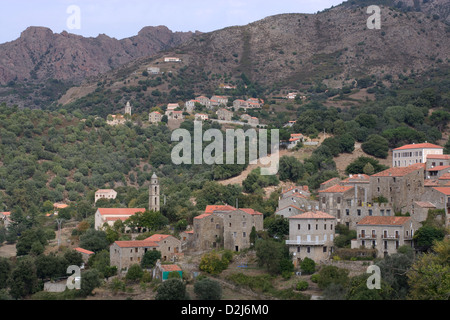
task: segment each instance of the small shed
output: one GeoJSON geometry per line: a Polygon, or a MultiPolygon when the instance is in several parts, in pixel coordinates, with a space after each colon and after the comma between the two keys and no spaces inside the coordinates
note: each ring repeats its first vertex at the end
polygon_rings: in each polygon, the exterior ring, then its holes
{"type": "Polygon", "coordinates": [[[164,281],[168,280],[169,274],[173,272],[177,272],[180,276],[181,279],[182,275],[182,270],[178,265],[172,264],[161,264],[160,260],[159,259],[153,271],[153,278],[159,279],[163,281],[164,281]]]}

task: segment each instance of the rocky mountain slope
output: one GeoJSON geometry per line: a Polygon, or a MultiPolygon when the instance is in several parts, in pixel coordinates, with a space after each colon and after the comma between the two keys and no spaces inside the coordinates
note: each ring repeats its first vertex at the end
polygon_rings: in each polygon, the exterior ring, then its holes
{"type": "Polygon", "coordinates": [[[164,26],[143,28],[136,36],[119,40],[103,35],[93,38],[87,38],[65,32],[59,34],[53,33],[50,29],[42,27],[28,27],[17,40],[6,43],[0,45],[0,84],[4,85],[11,81],[37,80],[44,81],[51,78],[65,81],[69,80],[76,82],[108,71],[132,60],[144,56],[150,56],[156,53],[181,44],[192,36],[193,32],[173,32],[164,26]]]}

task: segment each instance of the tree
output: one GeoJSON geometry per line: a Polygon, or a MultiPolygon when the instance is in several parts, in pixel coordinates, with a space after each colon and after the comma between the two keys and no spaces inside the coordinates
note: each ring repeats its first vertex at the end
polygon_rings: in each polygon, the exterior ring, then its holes
{"type": "Polygon", "coordinates": [[[265,229],[267,229],[270,236],[273,237],[280,238],[280,239],[289,234],[289,220],[281,216],[273,215],[272,216],[265,219],[264,221],[264,225],[265,229]]]}
{"type": "Polygon", "coordinates": [[[380,289],[369,289],[367,285],[367,281],[370,276],[369,274],[363,274],[351,278],[346,296],[347,300],[386,300],[390,299],[392,293],[392,289],[382,278],[381,280],[380,289]]]}
{"type": "Polygon", "coordinates": [[[445,231],[439,228],[434,227],[429,225],[424,225],[418,229],[414,235],[413,239],[416,241],[416,246],[420,247],[424,247],[424,250],[427,250],[429,248],[433,245],[434,241],[440,241],[444,238],[445,234],[445,231]]]}
{"type": "Polygon", "coordinates": [[[137,281],[141,279],[144,273],[140,265],[138,264],[134,264],[130,266],[126,275],[126,279],[130,281],[137,281]]]}
{"type": "Polygon", "coordinates": [[[157,261],[157,260],[161,258],[161,252],[157,250],[150,250],[152,251],[147,251],[144,255],[141,262],[141,267],[145,269],[150,269],[154,267],[157,261]]]}
{"type": "Polygon", "coordinates": [[[363,168],[363,173],[367,175],[373,175],[375,172],[375,170],[373,166],[369,161],[363,168]]]}
{"type": "Polygon", "coordinates": [[[98,287],[102,284],[100,272],[96,269],[91,269],[86,271],[81,274],[81,288],[78,294],[82,296],[86,297],[91,294],[94,289],[98,287]]]}
{"type": "Polygon", "coordinates": [[[219,274],[228,267],[229,260],[224,257],[220,257],[218,253],[214,250],[210,252],[203,255],[200,262],[199,266],[200,270],[204,271],[211,274],[219,274]]]}
{"type": "Polygon", "coordinates": [[[299,160],[292,156],[284,156],[280,158],[279,167],[279,178],[281,181],[285,181],[289,180],[295,182],[299,181],[303,176],[305,171],[302,164],[299,160]]]}
{"type": "Polygon", "coordinates": [[[348,175],[353,174],[359,174],[364,173],[364,167],[369,163],[374,169],[374,173],[377,173],[382,171],[388,169],[388,167],[380,164],[378,160],[370,157],[360,156],[346,167],[346,172],[348,175]]]}
{"type": "Polygon", "coordinates": [[[11,271],[11,265],[8,259],[6,258],[0,257],[0,289],[3,289],[7,287],[7,282],[9,275],[11,271]]]}
{"type": "Polygon", "coordinates": [[[431,253],[422,254],[414,263],[411,268],[407,273],[408,283],[410,287],[409,296],[411,299],[418,300],[449,300],[450,296],[450,264],[449,260],[450,254],[450,239],[447,238],[442,241],[435,242],[431,253]]]}
{"type": "Polygon", "coordinates": [[[319,274],[319,278],[317,283],[320,289],[324,289],[331,285],[331,284],[340,285],[344,288],[348,285],[349,281],[348,274],[348,270],[339,268],[331,265],[321,267],[319,274]]]}
{"type": "Polygon", "coordinates": [[[194,287],[194,292],[199,300],[220,300],[222,296],[222,288],[219,282],[216,281],[209,278],[204,278],[195,282],[194,287]]]}
{"type": "Polygon", "coordinates": [[[261,239],[256,241],[256,245],[255,245],[257,261],[259,266],[266,266],[268,272],[274,275],[279,274],[283,271],[283,267],[286,259],[290,259],[289,251],[287,247],[284,243],[275,241],[271,239],[265,240],[261,239]]]}
{"type": "Polygon", "coordinates": [[[111,266],[110,263],[110,255],[108,250],[103,250],[91,256],[88,261],[88,265],[92,268],[97,270],[99,272],[99,276],[105,278],[109,279],[108,278],[117,274],[117,267],[115,266],[111,266]]]}
{"type": "Polygon", "coordinates": [[[35,266],[34,261],[30,256],[26,256],[17,261],[16,265],[13,269],[10,277],[8,281],[8,287],[10,288],[10,292],[11,296],[15,299],[19,299],[24,297],[30,294],[37,292],[38,288],[38,279],[35,266]]]}
{"type": "Polygon", "coordinates": [[[105,232],[100,230],[89,229],[80,238],[80,247],[84,248],[84,249],[92,251],[96,253],[109,248],[109,243],[107,239],[107,236],[105,232]]]}
{"type": "Polygon", "coordinates": [[[311,259],[307,257],[305,257],[301,263],[300,266],[301,270],[306,274],[313,274],[315,271],[316,264],[315,264],[314,260],[311,259]]]}
{"type": "Polygon", "coordinates": [[[17,256],[21,256],[29,254],[32,250],[34,245],[34,251],[39,254],[43,252],[43,248],[47,243],[47,238],[43,229],[41,228],[32,228],[34,229],[25,230],[19,238],[16,246],[17,256]]]}
{"type": "Polygon", "coordinates": [[[157,290],[157,296],[156,294],[155,300],[186,300],[187,296],[186,295],[186,287],[184,283],[180,280],[178,279],[168,279],[159,286],[157,290]]]}
{"type": "Polygon", "coordinates": [[[363,151],[368,154],[374,156],[378,158],[386,158],[388,154],[389,147],[388,145],[388,141],[383,137],[379,135],[375,134],[369,136],[367,140],[361,146],[363,151]]]}

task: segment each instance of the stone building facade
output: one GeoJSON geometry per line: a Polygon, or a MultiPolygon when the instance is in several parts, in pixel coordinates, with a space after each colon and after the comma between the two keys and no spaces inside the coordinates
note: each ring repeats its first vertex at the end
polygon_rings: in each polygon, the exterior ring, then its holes
{"type": "Polygon", "coordinates": [[[411,217],[390,216],[390,217],[385,216],[383,217],[366,217],[358,222],[356,230],[357,232],[357,241],[352,243],[352,248],[358,248],[362,247],[369,248],[376,248],[379,257],[383,257],[387,255],[396,253],[398,248],[401,246],[406,245],[412,246],[412,241],[415,231],[418,227],[418,225],[414,224],[411,217]]]}
{"type": "Polygon", "coordinates": [[[194,218],[193,229],[193,245],[196,250],[206,250],[221,247],[228,250],[237,251],[250,247],[250,234],[254,226],[257,232],[263,229],[263,214],[252,209],[248,208],[237,209],[231,206],[207,206],[205,213],[194,218]]]}
{"type": "Polygon", "coordinates": [[[320,261],[327,260],[331,255],[334,249],[333,243],[335,235],[336,217],[321,211],[309,211],[289,218],[289,239],[285,243],[289,246],[289,250],[293,255],[294,265],[298,266],[301,261],[307,257],[317,262],[320,261]]]}

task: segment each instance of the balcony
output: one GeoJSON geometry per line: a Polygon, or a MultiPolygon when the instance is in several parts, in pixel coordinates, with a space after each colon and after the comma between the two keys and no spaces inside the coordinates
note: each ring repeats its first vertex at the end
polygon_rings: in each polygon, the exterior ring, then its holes
{"type": "Polygon", "coordinates": [[[368,239],[376,239],[376,234],[374,233],[372,234],[358,234],[358,239],[363,239],[361,240],[368,239]]]}
{"type": "Polygon", "coordinates": [[[383,240],[398,240],[400,239],[400,235],[398,234],[395,235],[383,234],[382,237],[383,240]]]}
{"type": "Polygon", "coordinates": [[[308,246],[319,245],[325,245],[325,241],[323,240],[315,241],[297,240],[286,240],[286,245],[304,245],[308,246]]]}

